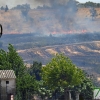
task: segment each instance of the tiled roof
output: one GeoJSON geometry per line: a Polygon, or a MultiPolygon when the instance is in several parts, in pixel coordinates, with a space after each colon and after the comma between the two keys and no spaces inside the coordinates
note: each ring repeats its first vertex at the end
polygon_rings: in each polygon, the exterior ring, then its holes
{"type": "Polygon", "coordinates": [[[16,78],[15,74],[13,70],[0,70],[0,79],[11,79],[16,78]]]}

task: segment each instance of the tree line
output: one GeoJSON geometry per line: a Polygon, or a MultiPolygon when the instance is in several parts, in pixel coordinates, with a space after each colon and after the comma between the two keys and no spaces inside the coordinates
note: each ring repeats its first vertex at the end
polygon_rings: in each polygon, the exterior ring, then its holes
{"type": "Polygon", "coordinates": [[[0,9],[5,11],[6,13],[9,9],[7,5],[5,6],[7,7],[3,7],[3,5],[0,9]]]}
{"type": "Polygon", "coordinates": [[[44,100],[47,98],[49,100],[70,100],[70,98],[73,98],[73,100],[78,100],[80,94],[80,98],[85,99],[92,100],[93,96],[93,90],[94,86],[90,77],[82,70],[73,64],[71,60],[63,54],[56,54],[51,60],[51,61],[44,66],[42,66],[42,63],[37,61],[33,61],[33,63],[30,67],[26,67],[22,59],[18,54],[16,51],[16,49],[10,44],[9,44],[7,53],[5,50],[1,49],[0,50],[0,70],[14,70],[16,77],[16,91],[15,100],[33,100],[34,96],[32,95],[38,95],[43,100],[44,100]]]}
{"type": "MultiPolygon", "coordinates": [[[[90,7],[94,7],[99,8],[100,7],[100,3],[97,3],[89,1],[84,3],[81,3],[77,1],[74,2],[76,3],[78,7],[87,7],[85,8],[90,7]]],[[[10,8],[13,10],[18,9],[20,10],[25,9],[31,9],[30,4],[25,3],[27,4],[18,5],[14,7],[10,8]]],[[[44,6],[37,6],[36,10],[37,9],[50,9],[50,7],[46,5],[42,5],[44,6]]],[[[9,8],[7,4],[6,7],[2,6],[1,7],[0,9],[3,10],[8,10],[9,8]]]]}
{"type": "Polygon", "coordinates": [[[78,6],[81,7],[87,7],[85,8],[92,7],[99,8],[100,7],[100,3],[96,3],[89,1],[85,3],[78,3],[78,6]]]}

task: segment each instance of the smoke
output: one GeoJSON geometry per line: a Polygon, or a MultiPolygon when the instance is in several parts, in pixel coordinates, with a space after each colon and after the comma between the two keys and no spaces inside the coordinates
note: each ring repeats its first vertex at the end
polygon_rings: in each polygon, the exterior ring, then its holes
{"type": "MultiPolygon", "coordinates": [[[[37,9],[33,11],[32,10],[26,11],[19,11],[22,13],[17,13],[17,17],[12,15],[11,17],[15,17],[16,19],[16,23],[13,24],[17,26],[20,24],[21,27],[16,27],[16,31],[19,30],[18,32],[22,31],[21,30],[21,29],[26,31],[30,29],[30,32],[36,32],[47,33],[45,34],[52,32],[67,32],[71,30],[73,31],[76,30],[84,30],[82,29],[89,30],[93,30],[93,31],[98,29],[99,25],[96,25],[96,23],[91,21],[89,18],[91,17],[83,18],[83,17],[81,18],[76,15],[78,10],[76,1],[74,0],[9,0],[6,2],[5,2],[2,0],[0,0],[0,6],[4,5],[8,5],[8,9],[10,7],[14,7],[14,6],[23,4],[27,3],[30,4],[31,8],[36,8],[37,6],[37,9]],[[39,6],[41,7],[39,11],[38,9],[38,5],[39,6]],[[40,10],[43,9],[45,10],[40,10]],[[29,29],[27,28],[30,27],[29,29]]],[[[13,29],[10,25],[11,29],[10,27],[11,31],[13,29]]],[[[5,26],[9,27],[6,25],[5,25],[5,26]]]]}
{"type": "MultiPolygon", "coordinates": [[[[59,29],[57,25],[55,24],[59,23],[60,24],[60,28],[63,30],[70,30],[70,28],[72,29],[75,23],[75,17],[74,19],[77,9],[77,8],[75,0],[10,0],[5,3],[3,0],[0,0],[0,5],[8,5],[9,8],[13,6],[15,6],[19,4],[21,4],[19,5],[27,3],[31,5],[31,8],[35,8],[37,6],[41,6],[46,5],[44,6],[49,6],[52,11],[53,11],[52,13],[48,11],[48,14],[47,11],[44,15],[46,16],[43,16],[43,19],[48,19],[47,17],[49,12],[50,17],[53,16],[54,16],[54,18],[52,22],[49,22],[52,20],[48,20],[48,22],[46,26],[47,26],[46,28],[42,27],[41,26],[42,23],[41,23],[38,18],[37,21],[40,23],[35,23],[39,26],[34,27],[37,29],[43,32],[50,30],[52,30],[52,27],[51,29],[49,28],[53,25],[50,24],[54,24],[55,27],[53,27],[54,32],[55,31],[59,29]]],[[[24,14],[26,13],[22,13],[22,15],[24,14]]]]}
{"type": "Polygon", "coordinates": [[[75,20],[74,19],[76,18],[74,18],[77,11],[77,6],[75,0],[35,0],[36,3],[44,4],[45,5],[49,5],[54,12],[53,12],[55,16],[55,17],[59,22],[63,30],[70,30],[70,27],[73,27],[73,22],[75,25],[75,20]]]}
{"type": "Polygon", "coordinates": [[[43,4],[48,4],[52,6],[55,5],[56,6],[60,4],[65,4],[69,1],[71,0],[34,0],[35,2],[43,4]]]}

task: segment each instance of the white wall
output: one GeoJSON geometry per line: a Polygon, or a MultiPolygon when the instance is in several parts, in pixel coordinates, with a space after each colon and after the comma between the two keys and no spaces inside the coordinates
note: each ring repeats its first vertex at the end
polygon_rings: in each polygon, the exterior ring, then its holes
{"type": "Polygon", "coordinates": [[[1,81],[1,87],[4,88],[6,87],[6,81],[9,81],[9,84],[7,84],[7,91],[8,93],[12,92],[14,88],[16,88],[15,84],[16,85],[15,79],[4,79],[2,80],[1,81]]]}

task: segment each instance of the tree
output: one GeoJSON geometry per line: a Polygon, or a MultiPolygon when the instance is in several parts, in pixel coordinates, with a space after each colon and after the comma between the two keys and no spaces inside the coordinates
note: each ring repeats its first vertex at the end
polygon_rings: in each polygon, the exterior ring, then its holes
{"type": "Polygon", "coordinates": [[[23,61],[21,57],[19,56],[14,47],[10,44],[9,44],[8,48],[8,52],[5,51],[1,49],[0,52],[0,70],[6,70],[11,69],[15,71],[15,75],[18,76],[24,75],[22,74],[25,72],[26,68],[26,66],[25,66],[23,61]]]}
{"type": "Polygon", "coordinates": [[[26,69],[26,66],[25,66],[23,61],[21,57],[20,57],[16,51],[16,50],[10,43],[8,47],[7,57],[8,61],[11,65],[11,67],[15,72],[16,76],[22,76],[24,73],[26,69]]]}
{"type": "Polygon", "coordinates": [[[88,1],[89,2],[84,3],[84,6],[87,7],[96,7],[96,3],[88,1]]]}
{"type": "Polygon", "coordinates": [[[93,98],[93,92],[94,86],[91,80],[87,78],[86,77],[81,85],[81,87],[83,83],[84,87],[84,89],[83,87],[80,94],[83,95],[84,99],[92,100],[93,98]]]}
{"type": "Polygon", "coordinates": [[[99,8],[100,7],[100,3],[97,3],[97,7],[99,8]]]}
{"type": "Polygon", "coordinates": [[[29,69],[28,70],[30,75],[33,76],[34,75],[36,79],[36,80],[40,81],[41,80],[40,71],[41,73],[42,63],[35,61],[33,61],[33,63],[29,69]]]}
{"type": "Polygon", "coordinates": [[[45,98],[45,97],[50,98],[52,97],[52,91],[48,90],[44,84],[43,85],[43,80],[41,80],[41,73],[42,63],[41,62],[33,61],[33,63],[29,69],[28,67],[28,71],[31,76],[35,76],[36,81],[34,82],[36,82],[35,87],[35,93],[38,94],[39,98],[40,96],[42,100],[46,99],[45,98]]]}
{"type": "Polygon", "coordinates": [[[2,5],[1,10],[5,10],[5,9],[2,5]]]}
{"type": "Polygon", "coordinates": [[[29,16],[28,15],[29,9],[25,8],[27,9],[22,9],[21,11],[22,15],[26,20],[27,21],[29,16]]]}
{"type": "Polygon", "coordinates": [[[92,7],[90,10],[91,16],[92,16],[92,20],[94,20],[96,18],[97,14],[96,10],[94,10],[96,9],[92,7]]]}
{"type": "Polygon", "coordinates": [[[6,4],[5,12],[7,12],[9,10],[7,5],[6,4]]]}
{"type": "Polygon", "coordinates": [[[16,75],[16,100],[28,100],[28,99],[32,94],[34,90],[35,79],[33,75],[32,77],[31,75],[27,73],[26,66],[25,66],[23,61],[21,57],[20,57],[16,51],[16,50],[10,43],[8,47],[8,52],[5,51],[1,49],[0,52],[0,70],[14,70],[14,71],[16,75]]]}
{"type": "MultiPolygon", "coordinates": [[[[80,94],[80,96],[86,100],[86,99],[91,100],[93,99],[93,92],[94,86],[92,81],[89,76],[88,78],[85,73],[85,77],[83,81],[80,85],[75,86],[72,90],[75,91],[80,94]]],[[[75,93],[75,92],[74,91],[74,93],[75,93]]]]}
{"type": "Polygon", "coordinates": [[[42,81],[43,80],[45,85],[50,89],[54,91],[59,87],[60,87],[64,88],[65,96],[65,100],[66,100],[66,93],[70,88],[71,87],[75,86],[82,83],[84,78],[84,74],[83,74],[82,70],[81,70],[74,65],[69,58],[65,56],[62,54],[55,54],[57,55],[53,58],[52,59],[46,66],[42,68],[42,75],[41,73],[42,77],[42,81]]]}
{"type": "Polygon", "coordinates": [[[43,84],[43,80],[39,80],[41,81],[36,81],[35,90],[37,91],[35,91],[38,95],[38,96],[42,97],[40,98],[44,100],[46,96],[48,99],[52,97],[52,91],[46,88],[47,87],[43,84]]]}
{"type": "Polygon", "coordinates": [[[19,100],[20,97],[21,96],[21,100],[29,100],[30,99],[31,100],[33,97],[34,90],[35,84],[35,78],[34,77],[29,75],[28,73],[23,73],[25,74],[21,76],[23,77],[17,77],[17,87],[16,85],[17,89],[17,94],[20,94],[20,96],[16,97],[19,99],[17,100],[19,100]]]}
{"type": "Polygon", "coordinates": [[[30,4],[29,4],[25,3],[27,4],[17,5],[18,6],[11,8],[14,9],[21,9],[19,10],[24,9],[31,9],[30,6],[30,4]]]}
{"type": "Polygon", "coordinates": [[[1,49],[0,52],[0,70],[7,70],[12,69],[11,66],[11,65],[8,60],[7,53],[6,51],[5,53],[5,51],[1,49]]]}

